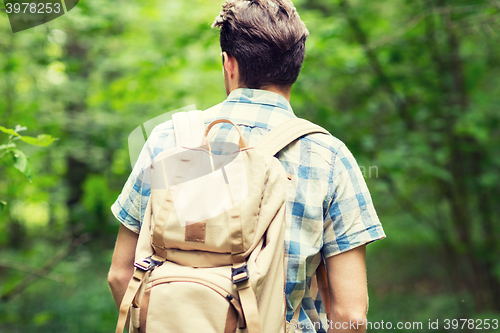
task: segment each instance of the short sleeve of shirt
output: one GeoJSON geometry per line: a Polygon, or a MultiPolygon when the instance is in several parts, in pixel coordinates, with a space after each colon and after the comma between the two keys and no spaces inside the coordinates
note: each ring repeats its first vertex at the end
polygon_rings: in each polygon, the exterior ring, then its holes
{"type": "MultiPolygon", "coordinates": [[[[118,198],[111,207],[112,212],[115,216],[124,226],[137,233],[139,233],[142,219],[150,193],[150,188],[148,180],[148,168],[143,168],[138,161],[134,167],[131,174],[126,182],[122,191],[118,198]]],[[[141,151],[141,156],[143,155],[141,151]]]]}
{"type": "Polygon", "coordinates": [[[329,257],[336,254],[344,252],[379,239],[385,238],[385,234],[374,208],[372,200],[362,173],[356,161],[350,152],[344,144],[338,151],[333,164],[330,177],[330,184],[333,188],[332,200],[324,221],[323,246],[322,252],[325,257],[329,257]]]}
{"type": "Polygon", "coordinates": [[[115,217],[126,227],[134,232],[139,233],[144,214],[151,192],[150,170],[151,162],[158,154],[164,150],[175,146],[175,140],[171,123],[165,123],[155,128],[146,142],[132,171],[121,193],[115,203],[111,206],[111,210],[115,217]]]}

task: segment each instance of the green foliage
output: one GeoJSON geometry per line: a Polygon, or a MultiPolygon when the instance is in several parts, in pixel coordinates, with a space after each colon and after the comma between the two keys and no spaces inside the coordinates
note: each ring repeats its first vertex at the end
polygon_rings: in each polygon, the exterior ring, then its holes
{"type": "MultiPolygon", "coordinates": [[[[53,143],[56,139],[49,135],[45,134],[38,135],[38,138],[20,135],[18,132],[26,130],[28,128],[16,125],[15,129],[10,129],[0,126],[0,131],[9,135],[8,140],[5,144],[0,145],[0,163],[6,166],[12,166],[18,170],[31,182],[33,179],[34,174],[28,157],[19,149],[17,147],[15,140],[20,140],[34,146],[46,147],[53,143]]],[[[7,203],[0,200],[0,216],[2,215],[6,207],[7,203]]]]}
{"type": "MultiPolygon", "coordinates": [[[[26,127],[22,127],[18,124],[15,129],[8,129],[0,125],[0,131],[1,131],[7,134],[10,134],[11,138],[17,139],[17,138],[31,145],[46,147],[56,140],[56,139],[49,135],[45,134],[38,135],[37,138],[26,136],[19,135],[18,131],[23,131],[27,129],[26,127]]],[[[8,143],[10,144],[0,146],[0,149],[8,149],[13,146],[13,143],[8,143]]]]}
{"type": "Polygon", "coordinates": [[[33,137],[20,135],[18,132],[26,130],[28,128],[17,125],[15,129],[8,129],[0,125],[0,131],[9,135],[7,143],[0,146],[0,160],[3,164],[13,166],[24,174],[28,179],[31,182],[33,178],[33,171],[30,165],[29,158],[20,150],[16,148],[15,140],[20,140],[32,145],[46,147],[53,143],[56,139],[49,135],[43,134],[40,135],[36,138],[33,137]]]}
{"type": "Polygon", "coordinates": [[[13,161],[14,161],[13,166],[20,171],[27,177],[29,181],[32,181],[33,176],[33,172],[29,163],[29,160],[27,156],[21,151],[17,149],[14,149],[10,150],[13,161]]]}

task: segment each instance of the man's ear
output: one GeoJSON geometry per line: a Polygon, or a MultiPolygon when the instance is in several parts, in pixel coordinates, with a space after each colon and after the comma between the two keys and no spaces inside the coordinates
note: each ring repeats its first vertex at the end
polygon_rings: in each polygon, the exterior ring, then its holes
{"type": "Polygon", "coordinates": [[[224,69],[227,73],[229,80],[233,80],[236,74],[237,70],[237,66],[236,59],[232,56],[229,55],[225,52],[222,53],[223,59],[223,65],[224,69]]]}

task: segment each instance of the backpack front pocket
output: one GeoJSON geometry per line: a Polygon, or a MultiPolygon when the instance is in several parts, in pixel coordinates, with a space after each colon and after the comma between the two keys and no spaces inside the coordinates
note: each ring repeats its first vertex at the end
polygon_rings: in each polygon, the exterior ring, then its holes
{"type": "Polygon", "coordinates": [[[238,301],[230,292],[218,285],[202,279],[189,277],[162,277],[149,282],[142,298],[140,313],[140,327],[139,332],[158,333],[175,333],[201,332],[214,333],[233,333],[237,330],[239,313],[241,309],[238,301]]]}

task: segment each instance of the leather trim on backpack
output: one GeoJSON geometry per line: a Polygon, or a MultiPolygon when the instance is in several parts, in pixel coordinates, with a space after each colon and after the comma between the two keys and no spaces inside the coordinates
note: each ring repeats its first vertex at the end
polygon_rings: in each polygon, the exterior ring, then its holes
{"type": "Polygon", "coordinates": [[[235,333],[237,328],[238,319],[238,315],[233,306],[229,305],[226,319],[226,323],[224,331],[224,333],[235,333]]]}
{"type": "Polygon", "coordinates": [[[205,243],[206,231],[206,222],[199,222],[195,223],[187,224],[185,228],[185,241],[198,242],[205,243]]]}

